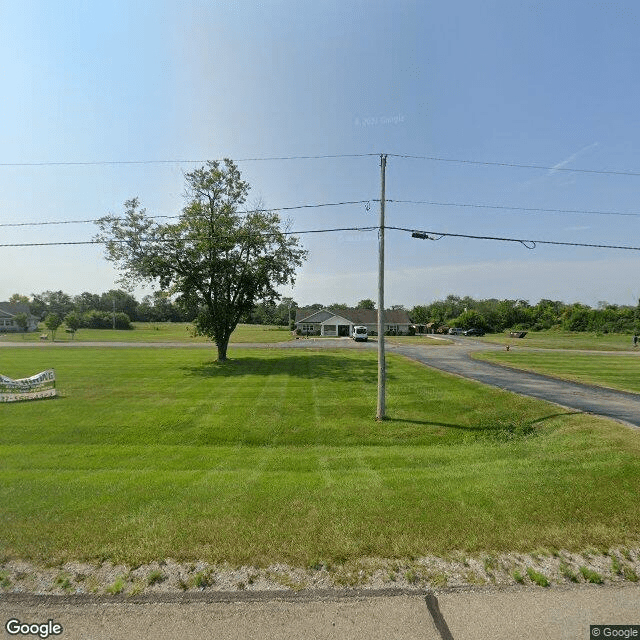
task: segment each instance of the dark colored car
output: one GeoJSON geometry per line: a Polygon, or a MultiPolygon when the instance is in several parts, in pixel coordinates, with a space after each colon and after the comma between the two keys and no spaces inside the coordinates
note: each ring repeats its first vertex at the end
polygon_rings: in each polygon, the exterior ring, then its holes
{"type": "Polygon", "coordinates": [[[481,329],[476,328],[472,328],[465,331],[464,330],[464,335],[467,336],[481,336],[485,335],[485,332],[481,329]]]}

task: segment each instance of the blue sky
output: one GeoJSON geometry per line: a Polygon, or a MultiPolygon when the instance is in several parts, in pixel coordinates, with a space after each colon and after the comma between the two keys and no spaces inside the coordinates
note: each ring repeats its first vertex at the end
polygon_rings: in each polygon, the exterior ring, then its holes
{"type": "MultiPolygon", "coordinates": [[[[173,215],[183,207],[183,173],[196,166],[179,160],[337,154],[399,154],[557,168],[537,169],[388,157],[386,198],[437,202],[443,205],[387,203],[387,225],[441,232],[570,242],[640,246],[640,216],[551,213],[456,205],[479,205],[639,214],[640,176],[559,171],[578,168],[639,173],[640,7],[636,2],[395,1],[325,2],[215,2],[143,0],[99,3],[25,0],[0,6],[0,223],[89,219],[122,211],[124,201],[137,195],[150,214],[173,215]],[[62,165],[34,163],[177,160],[171,163],[62,165]]],[[[539,245],[532,251],[519,244],[446,237],[436,242],[412,239],[410,234],[387,231],[386,303],[413,306],[452,294],[490,297],[636,304],[640,295],[640,252],[539,245]]],[[[289,211],[293,230],[377,225],[380,188],[379,156],[358,158],[240,162],[241,171],[252,186],[249,204],[260,197],[268,208],[371,199],[369,211],[362,205],[289,211]]],[[[302,237],[311,254],[292,289],[282,291],[302,304],[356,301],[377,295],[377,233],[341,232],[302,237]]],[[[49,247],[2,248],[1,298],[59,288],[71,294],[117,287],[117,274],[97,246],[49,247]]],[[[3,243],[90,240],[97,231],[92,224],[1,227],[3,243]]]]}

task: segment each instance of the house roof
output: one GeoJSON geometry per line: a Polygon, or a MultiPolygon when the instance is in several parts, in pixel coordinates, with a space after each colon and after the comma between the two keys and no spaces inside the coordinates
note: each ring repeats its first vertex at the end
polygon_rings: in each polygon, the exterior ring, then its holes
{"type": "Polygon", "coordinates": [[[296,322],[316,323],[320,323],[333,316],[333,312],[326,309],[319,310],[313,309],[296,309],[296,322]]]}
{"type": "Polygon", "coordinates": [[[18,303],[0,302],[0,316],[5,317],[13,317],[20,313],[25,313],[29,316],[31,316],[29,305],[24,303],[18,303]]]}
{"type": "MultiPolygon", "coordinates": [[[[303,309],[296,310],[296,322],[320,323],[334,316],[342,317],[352,323],[366,325],[376,324],[378,315],[377,310],[361,309],[337,309],[333,312],[326,309],[319,311],[312,309],[303,309]]],[[[411,324],[407,310],[385,310],[385,324],[411,324]]]]}

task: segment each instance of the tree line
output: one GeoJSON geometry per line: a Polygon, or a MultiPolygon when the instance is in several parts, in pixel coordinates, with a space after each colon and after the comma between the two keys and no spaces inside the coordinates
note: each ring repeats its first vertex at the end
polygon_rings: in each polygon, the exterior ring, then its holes
{"type": "Polygon", "coordinates": [[[87,292],[72,296],[62,291],[46,291],[39,293],[32,293],[30,297],[22,294],[13,294],[9,300],[10,303],[21,303],[28,304],[31,313],[43,322],[48,316],[53,315],[63,321],[79,319],[81,328],[112,328],[115,316],[116,327],[124,329],[131,328],[131,322],[191,321],[190,317],[163,292],[156,292],[143,298],[141,302],[128,292],[118,289],[113,289],[99,294],[87,292]]]}
{"type": "MultiPolygon", "coordinates": [[[[640,333],[640,299],[637,306],[616,305],[600,301],[595,309],[580,303],[567,303],[545,299],[533,304],[521,299],[477,299],[449,295],[444,299],[406,309],[413,324],[424,326],[430,323],[432,331],[442,327],[478,328],[488,332],[502,332],[508,330],[540,330],[556,328],[565,330],[607,333],[640,333]]],[[[131,322],[193,322],[196,314],[162,291],[144,296],[140,302],[131,294],[118,288],[99,294],[87,292],[74,296],[58,291],[47,291],[29,296],[14,294],[9,301],[29,304],[31,313],[43,321],[52,314],[72,328],[112,328],[115,320],[115,328],[124,329],[131,328],[131,322]]],[[[296,312],[300,306],[293,298],[285,297],[278,301],[261,301],[242,315],[241,322],[249,324],[273,325],[294,327],[296,312]]],[[[335,312],[352,307],[345,303],[315,303],[304,307],[310,310],[326,308],[335,312]]],[[[370,299],[362,299],[354,307],[375,310],[375,302],[370,299]]],[[[392,309],[404,309],[403,305],[394,305],[392,309]]]]}
{"type": "Polygon", "coordinates": [[[526,300],[496,299],[488,299],[476,300],[470,297],[460,297],[450,294],[445,299],[414,307],[409,313],[413,323],[425,325],[433,322],[435,327],[440,326],[460,327],[464,329],[477,328],[489,332],[502,332],[506,330],[542,330],[555,328],[570,331],[581,331],[605,333],[640,333],[640,299],[637,306],[616,305],[601,301],[595,308],[579,303],[568,304],[563,302],[544,299],[533,305],[526,300]]]}
{"type": "MultiPolygon", "coordinates": [[[[79,328],[113,328],[115,318],[115,326],[119,329],[130,329],[132,322],[193,322],[197,312],[182,305],[179,300],[173,300],[166,292],[159,291],[146,295],[139,302],[132,294],[120,289],[113,289],[99,294],[86,292],[73,296],[61,290],[33,293],[29,296],[16,293],[9,298],[9,302],[28,304],[31,314],[41,321],[52,315],[69,326],[74,324],[79,328]]],[[[295,321],[295,316],[298,305],[292,298],[284,297],[277,303],[273,301],[260,302],[250,311],[245,313],[242,318],[242,323],[287,326],[292,325],[295,321]]]]}

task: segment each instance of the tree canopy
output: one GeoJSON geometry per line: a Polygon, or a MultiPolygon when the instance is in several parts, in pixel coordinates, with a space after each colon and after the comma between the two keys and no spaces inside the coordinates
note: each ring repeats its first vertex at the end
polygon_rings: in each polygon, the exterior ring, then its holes
{"type": "Polygon", "coordinates": [[[239,170],[231,160],[225,159],[224,163],[210,161],[204,166],[186,174],[186,204],[177,223],[159,224],[142,209],[137,198],[125,202],[125,217],[105,216],[98,221],[101,232],[96,238],[105,244],[107,258],[118,266],[125,283],[157,282],[162,290],[178,295],[182,305],[196,311],[195,327],[198,332],[213,339],[217,345],[219,361],[226,360],[228,342],[231,334],[242,317],[250,313],[259,301],[273,301],[281,298],[276,287],[294,282],[296,268],[302,264],[307,254],[301,247],[299,239],[283,230],[280,216],[261,207],[245,212],[238,210],[245,203],[249,189],[248,183],[242,180],[239,170]]]}

